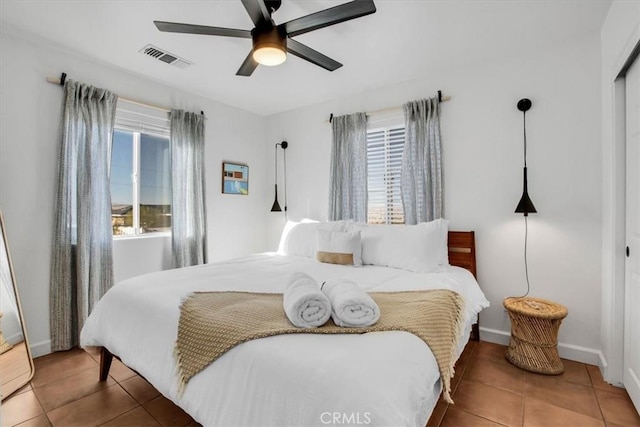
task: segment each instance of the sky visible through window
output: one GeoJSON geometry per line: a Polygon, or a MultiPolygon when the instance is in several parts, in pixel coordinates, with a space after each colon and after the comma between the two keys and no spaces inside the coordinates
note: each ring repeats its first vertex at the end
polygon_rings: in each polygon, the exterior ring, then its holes
{"type": "Polygon", "coordinates": [[[129,205],[133,204],[133,183],[132,179],[133,169],[133,134],[128,132],[114,131],[112,147],[111,182],[111,195],[112,205],[129,205]]]}
{"type": "MultiPolygon", "coordinates": [[[[171,202],[169,158],[169,138],[144,134],[140,135],[140,203],[146,205],[169,205],[171,202]]],[[[133,203],[133,132],[115,131],[113,139],[111,172],[112,204],[129,205],[133,203]]]]}
{"type": "Polygon", "coordinates": [[[169,138],[141,133],[139,137],[138,160],[137,165],[135,157],[136,134],[127,131],[115,130],[113,136],[111,174],[112,222],[114,235],[146,233],[156,231],[165,231],[170,229],[171,217],[171,194],[169,138]],[[133,177],[138,168],[139,193],[135,201],[135,184],[133,177]],[[134,205],[137,206],[139,218],[134,218],[134,205]]]}

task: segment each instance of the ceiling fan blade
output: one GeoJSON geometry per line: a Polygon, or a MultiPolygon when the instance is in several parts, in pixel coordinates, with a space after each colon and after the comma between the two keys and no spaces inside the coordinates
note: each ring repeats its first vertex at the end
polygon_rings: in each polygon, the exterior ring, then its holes
{"type": "Polygon", "coordinates": [[[265,21],[270,22],[271,16],[265,4],[264,0],[241,0],[244,6],[251,19],[256,26],[265,21]]]}
{"type": "Polygon", "coordinates": [[[292,39],[287,39],[287,51],[296,56],[328,70],[333,71],[341,67],[344,65],[336,61],[307,46],[292,39]]]}
{"type": "Polygon", "coordinates": [[[344,4],[327,9],[299,18],[295,19],[279,25],[279,27],[284,27],[288,36],[292,37],[315,30],[374,13],[376,10],[373,0],[356,0],[344,4]]]}
{"type": "Polygon", "coordinates": [[[154,21],[154,23],[158,29],[163,32],[194,34],[246,38],[251,38],[251,32],[248,30],[234,29],[230,28],[216,27],[197,25],[159,21],[154,21]]]}
{"type": "Polygon", "coordinates": [[[253,59],[253,49],[245,59],[241,66],[237,71],[236,75],[241,76],[250,76],[259,64],[253,59]]]}

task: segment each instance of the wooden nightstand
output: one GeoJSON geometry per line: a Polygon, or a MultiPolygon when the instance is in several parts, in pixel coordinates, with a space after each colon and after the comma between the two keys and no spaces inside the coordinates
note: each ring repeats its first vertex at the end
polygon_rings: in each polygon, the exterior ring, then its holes
{"type": "Polygon", "coordinates": [[[505,299],[503,303],[509,314],[511,322],[511,337],[509,346],[506,353],[507,360],[514,365],[523,369],[540,374],[555,375],[563,373],[564,367],[557,351],[557,336],[561,322],[568,314],[566,307],[551,301],[537,298],[525,297],[510,297],[505,299]]]}

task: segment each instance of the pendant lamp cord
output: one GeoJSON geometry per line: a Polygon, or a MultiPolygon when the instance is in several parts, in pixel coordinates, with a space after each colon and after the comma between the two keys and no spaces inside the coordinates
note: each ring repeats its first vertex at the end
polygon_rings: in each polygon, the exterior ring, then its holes
{"type": "Polygon", "coordinates": [[[284,168],[284,204],[285,220],[287,220],[287,170],[286,153],[286,149],[283,149],[283,156],[284,162],[283,160],[284,168]]]}
{"type": "MultiPolygon", "coordinates": [[[[525,297],[529,294],[530,290],[530,284],[528,270],[527,248],[528,238],[528,216],[525,214],[524,218],[525,222],[524,248],[524,258],[525,274],[527,286],[527,290],[525,294],[519,297],[521,298],[525,297]]],[[[525,169],[527,164],[526,161],[526,150],[527,146],[526,131],[526,111],[523,111],[523,124],[524,146],[524,163],[525,169]]]]}
{"type": "Polygon", "coordinates": [[[523,111],[523,126],[524,146],[524,166],[526,169],[527,165],[527,146],[526,127],[526,111],[523,111]]]}
{"type": "Polygon", "coordinates": [[[527,252],[528,234],[528,217],[524,215],[525,224],[524,247],[524,258],[525,274],[527,286],[527,290],[525,294],[518,297],[521,298],[525,297],[529,294],[530,290],[530,286],[528,270],[527,252]]]}
{"type": "Polygon", "coordinates": [[[274,152],[275,156],[275,172],[274,170],[275,179],[274,181],[277,187],[277,180],[278,176],[277,171],[278,171],[277,164],[277,148],[278,144],[276,144],[274,152]]]}

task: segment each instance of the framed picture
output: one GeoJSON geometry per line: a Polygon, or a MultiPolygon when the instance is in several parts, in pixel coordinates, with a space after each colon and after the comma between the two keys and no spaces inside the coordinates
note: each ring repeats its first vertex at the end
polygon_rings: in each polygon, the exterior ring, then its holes
{"type": "Polygon", "coordinates": [[[223,162],[222,169],[222,193],[229,194],[248,195],[248,166],[244,165],[226,162],[223,162]]]}

